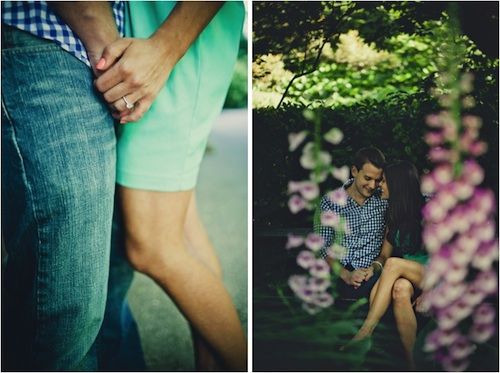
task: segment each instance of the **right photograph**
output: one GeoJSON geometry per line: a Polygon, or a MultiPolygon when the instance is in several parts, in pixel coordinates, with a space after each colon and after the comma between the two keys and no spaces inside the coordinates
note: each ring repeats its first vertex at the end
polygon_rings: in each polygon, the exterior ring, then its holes
{"type": "Polygon", "coordinates": [[[498,2],[275,2],[253,1],[252,45],[253,206],[253,371],[498,371],[498,264],[499,138],[498,93],[499,43],[498,2]]]}

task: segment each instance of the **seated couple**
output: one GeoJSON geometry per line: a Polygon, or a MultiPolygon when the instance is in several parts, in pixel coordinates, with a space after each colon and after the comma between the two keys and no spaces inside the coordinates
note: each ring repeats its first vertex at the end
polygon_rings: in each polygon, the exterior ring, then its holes
{"type": "MultiPolygon", "coordinates": [[[[355,155],[351,168],[352,178],[342,186],[347,194],[347,201],[335,201],[328,195],[324,196],[320,203],[321,212],[332,211],[346,220],[348,230],[341,243],[348,250],[340,262],[343,266],[340,273],[338,288],[341,297],[345,299],[358,299],[364,297],[369,297],[370,310],[362,326],[353,339],[360,340],[370,336],[392,302],[396,323],[406,354],[409,366],[414,367],[412,350],[415,343],[417,326],[413,303],[414,295],[419,292],[427,259],[421,240],[421,210],[425,202],[420,190],[418,173],[414,165],[404,160],[386,164],[384,155],[379,149],[372,147],[360,149],[355,155]]],[[[325,243],[321,253],[323,257],[327,258],[327,250],[335,241],[335,230],[331,227],[321,225],[318,230],[325,243]]]]}

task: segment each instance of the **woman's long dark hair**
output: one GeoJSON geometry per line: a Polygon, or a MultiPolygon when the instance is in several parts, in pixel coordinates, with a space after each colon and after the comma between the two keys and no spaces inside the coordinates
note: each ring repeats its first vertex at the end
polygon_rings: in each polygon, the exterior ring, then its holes
{"type": "Polygon", "coordinates": [[[409,244],[400,248],[404,251],[400,254],[410,254],[420,249],[421,243],[421,211],[425,201],[420,189],[420,184],[418,172],[416,168],[411,162],[405,161],[397,161],[387,164],[384,168],[384,175],[389,191],[389,202],[386,212],[387,238],[394,246],[394,239],[397,231],[399,231],[399,236],[401,241],[406,238],[409,244]]]}

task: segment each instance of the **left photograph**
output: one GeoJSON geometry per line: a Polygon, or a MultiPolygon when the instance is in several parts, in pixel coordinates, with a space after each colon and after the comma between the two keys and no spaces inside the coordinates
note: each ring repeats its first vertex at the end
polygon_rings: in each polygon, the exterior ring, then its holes
{"type": "Polygon", "coordinates": [[[247,6],[243,1],[227,2],[27,2],[5,1],[1,3],[2,31],[1,83],[2,111],[2,221],[2,370],[48,371],[138,371],[247,370],[247,117],[247,6]]]}

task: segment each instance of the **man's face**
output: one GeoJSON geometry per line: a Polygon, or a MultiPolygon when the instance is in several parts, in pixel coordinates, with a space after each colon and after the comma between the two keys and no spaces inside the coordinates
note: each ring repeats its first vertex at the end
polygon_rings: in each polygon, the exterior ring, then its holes
{"type": "Polygon", "coordinates": [[[365,163],[359,171],[355,166],[352,166],[352,174],[354,178],[354,185],[358,193],[364,197],[367,198],[371,197],[379,185],[379,184],[382,179],[383,170],[380,168],[378,168],[371,163],[365,163]]]}

